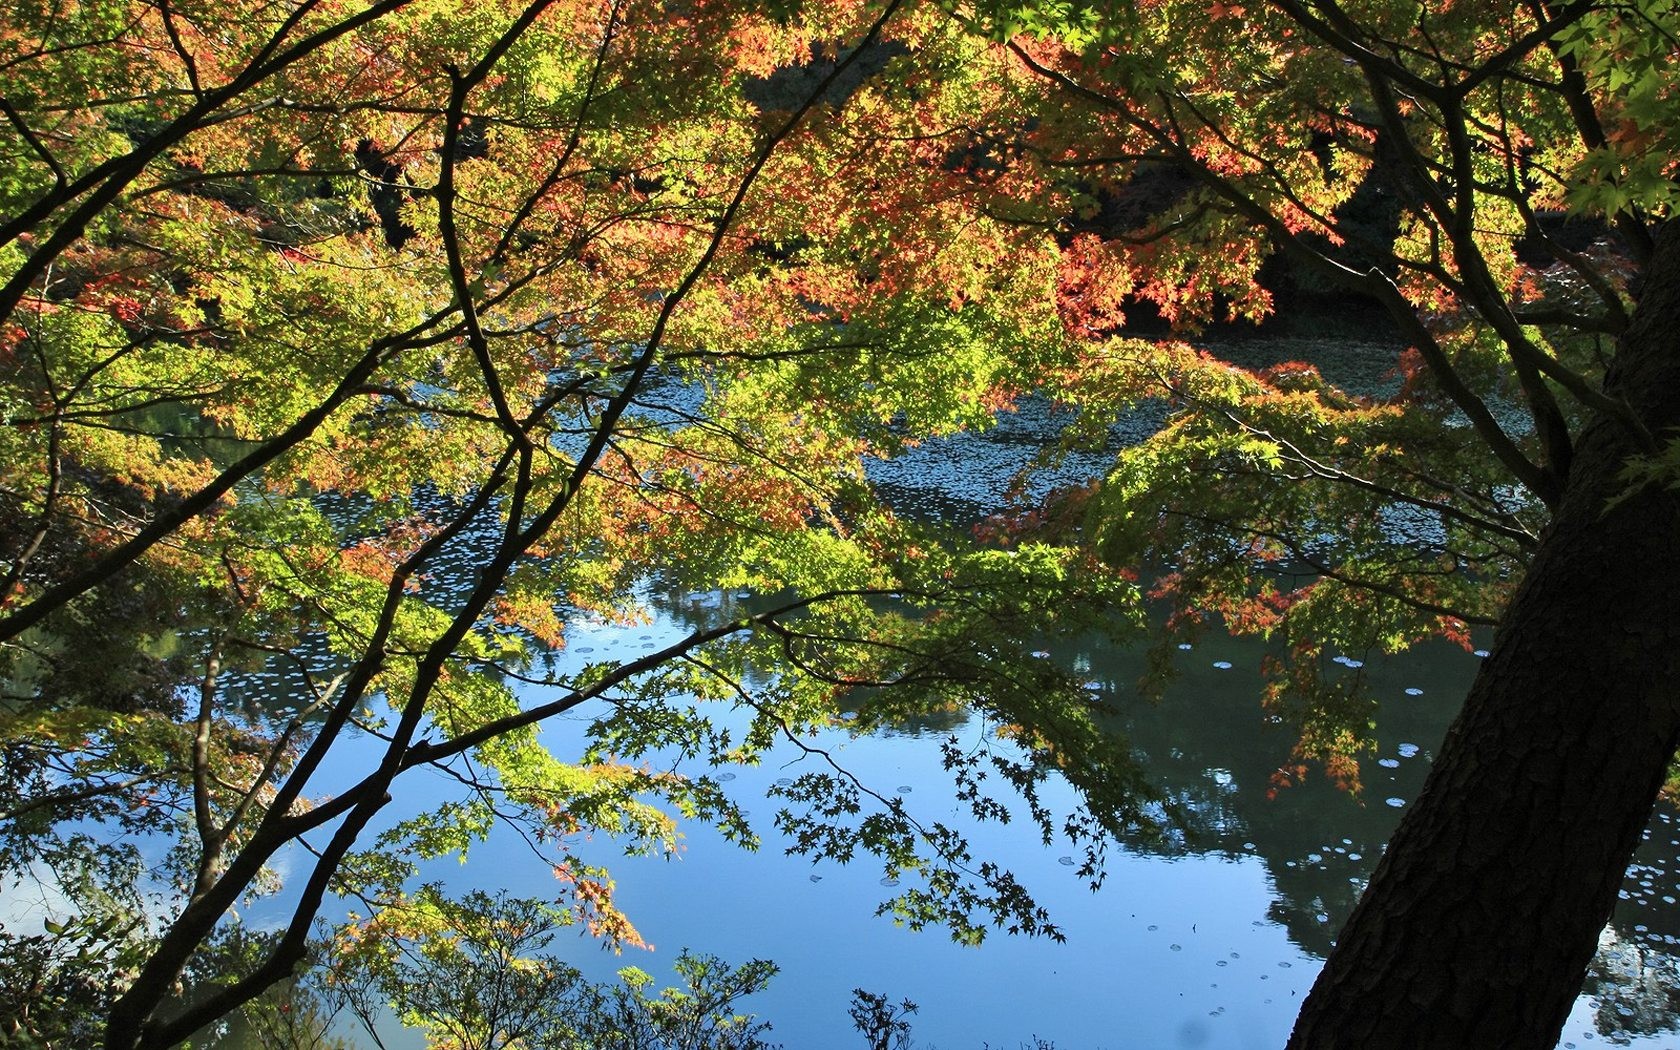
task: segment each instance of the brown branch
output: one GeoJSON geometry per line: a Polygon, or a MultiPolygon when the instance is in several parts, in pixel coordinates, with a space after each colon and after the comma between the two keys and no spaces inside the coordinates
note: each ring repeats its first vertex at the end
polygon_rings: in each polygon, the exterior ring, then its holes
{"type": "Polygon", "coordinates": [[[538,0],[527,7],[512,24],[466,73],[448,65],[451,89],[445,115],[440,175],[435,193],[439,210],[439,231],[456,300],[465,327],[467,339],[505,432],[515,441],[528,446],[530,438],[516,420],[509,405],[483,331],[462,255],[454,210],[458,194],[455,182],[459,137],[467,96],[488,75],[506,52],[543,13],[553,0],[538,0]]]}
{"type": "Polygon", "coordinates": [[[193,94],[202,98],[204,93],[199,77],[197,63],[191,52],[185,45],[177,28],[170,0],[155,0],[172,47],[182,62],[193,94]]]}

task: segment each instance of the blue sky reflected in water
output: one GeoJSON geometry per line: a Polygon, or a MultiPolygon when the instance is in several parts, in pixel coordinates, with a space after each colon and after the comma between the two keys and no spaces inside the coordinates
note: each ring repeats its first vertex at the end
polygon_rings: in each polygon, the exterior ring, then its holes
{"type": "MultiPolygon", "coordinates": [[[[778,804],[762,795],[776,780],[823,768],[791,747],[759,768],[737,769],[731,783],[766,842],[757,854],[742,852],[706,826],[689,826],[685,851],[679,859],[621,858],[609,840],[584,845],[586,859],[613,867],[619,900],[655,950],[607,955],[586,938],[557,941],[567,960],[599,980],[632,963],[667,981],[670,962],[684,946],[737,962],[769,957],[783,969],[767,990],[744,1004],[774,1024],[773,1037],[792,1050],[862,1047],[845,1011],[853,987],[917,1002],[913,1045],[944,1050],[1017,1047],[1039,1036],[1062,1050],[1279,1048],[1333,935],[1404,805],[1420,783],[1429,755],[1477,660],[1447,646],[1361,668],[1385,702],[1377,753],[1366,765],[1366,793],[1355,799],[1316,779],[1266,799],[1268,765],[1288,753],[1288,730],[1267,730],[1254,699],[1259,643],[1211,638],[1182,654],[1184,675],[1159,706],[1123,696],[1137,653],[1060,653],[1120,705],[1154,776],[1197,815],[1194,826],[1163,855],[1131,848],[1110,853],[1107,882],[1094,894],[1079,877],[1067,843],[1043,847],[1029,823],[975,825],[963,817],[937,750],[942,731],[853,738],[836,730],[815,741],[872,789],[904,800],[918,819],[963,822],[978,857],[1003,861],[1046,904],[1069,939],[1062,944],[995,933],[978,950],[955,945],[939,929],[912,933],[872,914],[890,892],[868,857],[847,866],[786,856],[769,820],[778,804]]],[[[1583,995],[1561,1046],[1673,1047],[1673,949],[1643,941],[1629,922],[1607,931],[1601,969],[1620,972],[1602,1000],[1583,995]],[[1617,1031],[1658,1030],[1642,1038],[1617,1031]]],[[[440,860],[425,874],[463,890],[474,886],[539,897],[556,889],[546,868],[507,835],[476,851],[467,866],[440,860]]],[[[670,640],[679,626],[665,617],[643,627],[576,629],[565,660],[615,659],[670,640]]],[[[544,738],[563,755],[586,721],[583,716],[545,729],[544,738]]],[[[1655,858],[1637,874],[1654,889],[1671,880],[1669,861],[1655,858]]],[[[1680,922],[1657,892],[1638,906],[1662,914],[1664,931],[1680,922]]],[[[728,608],[729,596],[697,595],[690,606],[728,608]]],[[[987,731],[970,723],[954,730],[960,739],[987,731]]],[[[421,1045],[400,1034],[389,1047],[421,1045]]]]}

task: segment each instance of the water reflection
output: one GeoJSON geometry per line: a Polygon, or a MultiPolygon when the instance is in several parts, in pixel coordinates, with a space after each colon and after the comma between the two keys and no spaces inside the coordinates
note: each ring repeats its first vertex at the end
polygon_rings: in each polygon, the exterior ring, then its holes
{"type": "MultiPolygon", "coordinates": [[[[685,944],[729,958],[774,958],[784,970],[754,1007],[776,1023],[775,1038],[796,1047],[850,1047],[843,1010],[854,986],[916,1000],[919,1046],[1014,1046],[1037,1033],[1065,1049],[1116,1045],[1114,1032],[1134,1046],[1276,1047],[1409,800],[1417,796],[1431,756],[1477,665],[1477,657],[1442,643],[1387,661],[1344,654],[1327,673],[1364,676],[1378,704],[1375,749],[1363,762],[1361,791],[1351,795],[1320,777],[1273,794],[1273,773],[1290,762],[1291,730],[1269,724],[1258,703],[1263,641],[1209,636],[1172,654],[1177,676],[1159,701],[1143,699],[1134,687],[1148,664],[1144,652],[1088,645],[1034,653],[1075,673],[1102,703],[1180,822],[1165,840],[1129,840],[1109,861],[1108,881],[1096,895],[1075,875],[1082,858],[1062,840],[1043,845],[1031,827],[986,825],[971,830],[975,856],[1007,862],[1070,935],[1065,946],[997,937],[977,952],[954,947],[934,933],[907,935],[870,914],[888,888],[879,870],[786,857],[773,836],[758,854],[745,854],[702,827],[692,827],[683,863],[613,858],[621,903],[667,959],[685,944]]],[[[1673,873],[1680,870],[1680,823],[1666,806],[1654,818],[1562,1045],[1671,1045],[1680,1026],[1680,913],[1673,873]]],[[[905,460],[871,466],[871,476],[899,510],[962,526],[996,510],[1055,422],[1052,405],[1027,401],[991,435],[929,441],[905,460]]],[[[961,712],[946,711],[905,722],[868,739],[834,732],[817,741],[874,789],[900,798],[927,819],[948,819],[962,810],[941,767],[940,743],[986,733],[961,712]]],[[[646,596],[656,615],[649,624],[619,628],[597,621],[569,625],[569,648],[549,658],[560,674],[593,662],[634,658],[692,630],[756,611],[760,600],[745,592],[656,583],[646,596]]],[[[441,865],[429,874],[464,890],[476,879],[515,893],[543,894],[548,873],[518,864],[519,845],[493,844],[469,866],[441,865]]],[[[805,754],[788,752],[759,767],[718,773],[745,802],[810,770],[805,754]]],[[[1036,477],[1029,493],[1097,474],[1111,459],[1111,449],[1072,455],[1036,477]]],[[[545,727],[544,738],[561,753],[580,742],[581,722],[545,727]]],[[[626,960],[596,960],[583,949],[573,961],[599,980],[626,960]]],[[[1113,446],[1139,439],[1151,424],[1110,434],[1113,446]]]]}
{"type": "MultiPolygon", "coordinates": [[[[697,827],[683,865],[622,865],[621,897],[651,939],[672,951],[681,945],[777,959],[784,971],[758,1005],[786,1046],[848,1047],[838,1010],[854,985],[921,1002],[915,1031],[919,1046],[1015,1045],[1037,1033],[1066,1049],[1111,1045],[1118,1025],[1140,1046],[1273,1047],[1281,1044],[1304,992],[1409,801],[1420,789],[1429,760],[1479,661],[1476,656],[1445,644],[1426,646],[1402,658],[1338,663],[1335,672],[1364,675],[1379,703],[1375,749],[1362,764],[1362,790],[1350,795],[1320,776],[1273,794],[1272,774],[1288,761],[1293,737],[1285,726],[1268,725],[1257,701],[1263,642],[1210,636],[1174,654],[1178,675],[1156,702],[1132,688],[1145,668],[1145,653],[1090,646],[1043,654],[1084,678],[1182,819],[1167,840],[1130,840],[1109,861],[1109,881],[1095,895],[1073,874],[1081,858],[1062,841],[1043,846],[1029,828],[986,825],[971,831],[976,855],[1003,861],[1018,872],[1070,936],[1066,946],[995,937],[977,952],[954,947],[935,934],[908,935],[869,915],[889,887],[878,871],[785,857],[773,835],[758,855],[742,855],[697,827]]],[[[1680,870],[1680,822],[1667,806],[1656,814],[1562,1045],[1671,1046],[1680,1027],[1680,912],[1672,873],[1680,870]]],[[[921,815],[944,820],[959,810],[940,770],[939,743],[986,731],[956,713],[869,738],[825,737],[818,742],[878,791],[897,795],[921,815]]],[[[579,647],[638,646],[751,608],[751,596],[713,591],[661,594],[658,619],[648,627],[583,635],[579,647]]],[[[799,755],[788,753],[731,781],[745,799],[809,770],[799,755]]]]}
{"type": "MultiPolygon", "coordinates": [[[[1271,774],[1289,758],[1290,731],[1266,723],[1256,699],[1262,642],[1208,637],[1174,656],[1180,674],[1158,702],[1142,699],[1132,687],[1144,668],[1144,653],[1085,647],[1045,655],[1087,679],[1184,821],[1165,842],[1137,840],[1109,858],[1109,881],[1094,895],[1074,873],[1080,859],[1063,841],[1044,846],[1029,827],[986,825],[973,829],[974,854],[1011,866],[1068,933],[1067,945],[996,936],[978,951],[955,947],[936,932],[910,935],[871,914],[892,887],[865,864],[843,866],[789,857],[772,833],[758,854],[744,853],[704,827],[692,827],[681,863],[596,855],[615,867],[621,902],[658,949],[652,957],[603,957],[582,940],[569,961],[600,981],[628,961],[657,974],[684,945],[732,958],[772,957],[783,972],[754,1003],[785,1046],[853,1047],[843,1008],[855,986],[920,1002],[914,1033],[919,1047],[1013,1046],[1038,1034],[1066,1050],[1113,1045],[1118,1030],[1139,1047],[1274,1048],[1282,1043],[1302,996],[1401,814],[1387,800],[1415,798],[1431,754],[1478,660],[1445,645],[1343,671],[1366,675],[1380,703],[1376,750],[1363,765],[1364,789],[1355,797],[1318,777],[1270,796],[1271,774]]],[[[1680,824],[1666,807],[1655,818],[1562,1045],[1672,1046],[1680,1023],[1680,915],[1672,873],[1680,869],[1680,824]]],[[[951,713],[880,736],[853,739],[838,730],[817,741],[879,792],[897,795],[923,817],[946,820],[959,809],[940,766],[940,741],[985,730],[951,713]]],[[[700,625],[750,609],[754,599],[737,592],[683,590],[650,595],[657,615],[644,625],[579,624],[559,667],[631,656],[700,625]]],[[[537,896],[552,888],[516,843],[492,843],[464,867],[445,860],[425,874],[463,891],[478,886],[537,896]]],[[[718,774],[750,809],[755,797],[810,770],[802,755],[774,753],[764,766],[718,774]]],[[[545,729],[545,739],[564,754],[580,724],[545,729]]]]}
{"type": "MultiPolygon", "coordinates": [[[[1375,752],[1362,765],[1362,790],[1351,795],[1321,777],[1272,793],[1274,773],[1289,763],[1294,736],[1288,727],[1268,724],[1258,705],[1260,659],[1266,647],[1256,640],[1220,638],[1179,653],[1180,676],[1160,702],[1120,697],[1121,717],[1147,768],[1191,814],[1183,841],[1185,852],[1261,858],[1277,891],[1268,915],[1287,929],[1291,940],[1313,956],[1324,956],[1399,818],[1399,811],[1387,801],[1414,798],[1427,770],[1428,753],[1416,741],[1438,740],[1473,669],[1473,658],[1445,646],[1428,648],[1394,667],[1384,664],[1360,668],[1381,703],[1375,752]]],[[[1134,680],[1143,670],[1136,657],[1115,653],[1108,658],[1116,681],[1134,680]]]]}
{"type": "MultiPolygon", "coordinates": [[[[1177,652],[1178,679],[1159,702],[1143,699],[1132,686],[1146,671],[1142,653],[1098,649],[1041,654],[1090,677],[1089,687],[1115,707],[1115,722],[1181,819],[1180,835],[1126,846],[1137,854],[1173,855],[1193,864],[1261,862],[1272,890],[1266,914],[1306,956],[1322,960],[1361,892],[1406,804],[1421,789],[1433,747],[1458,708],[1481,656],[1441,643],[1420,647],[1401,658],[1371,662],[1348,655],[1335,657],[1340,673],[1363,675],[1379,705],[1374,752],[1363,761],[1361,790],[1349,794],[1322,778],[1273,793],[1273,774],[1288,763],[1293,737],[1288,728],[1269,726],[1258,707],[1260,663],[1266,644],[1253,639],[1215,638],[1177,652]]],[[[1680,1026],[1680,892],[1680,814],[1664,802],[1651,822],[1563,1040],[1565,1047],[1600,1040],[1668,1046],[1680,1026]]],[[[993,434],[931,441],[906,459],[872,468],[872,475],[902,511],[961,525],[993,512],[1055,423],[1052,407],[1028,401],[993,434]]],[[[1294,357],[1319,361],[1326,375],[1355,390],[1391,382],[1392,346],[1345,341],[1281,346],[1274,340],[1221,348],[1222,356],[1262,364],[1294,357]]],[[[1141,439],[1155,422],[1140,416],[1136,432],[1115,430],[1105,451],[1071,457],[1034,479],[1040,489],[1097,473],[1114,448],[1141,439]]],[[[906,727],[922,733],[952,732],[956,725],[906,727]]],[[[1193,915],[1208,902],[1186,898],[1183,912],[1193,915]]],[[[1294,998],[1278,1007],[1292,1017],[1294,998]]]]}

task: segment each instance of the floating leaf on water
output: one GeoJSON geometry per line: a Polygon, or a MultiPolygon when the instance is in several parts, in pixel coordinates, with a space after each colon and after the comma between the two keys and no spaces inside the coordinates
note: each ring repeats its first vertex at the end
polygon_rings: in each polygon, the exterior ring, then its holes
{"type": "Polygon", "coordinates": [[[879,880],[879,884],[885,887],[894,887],[898,885],[900,881],[898,878],[889,876],[879,880]]]}
{"type": "Polygon", "coordinates": [[[576,653],[583,654],[591,653],[595,650],[591,647],[585,646],[580,646],[572,650],[576,653]]]}
{"type": "Polygon", "coordinates": [[[1058,858],[1058,863],[1064,866],[1072,866],[1075,862],[1073,857],[1068,855],[1063,855],[1058,858]]]}
{"type": "Polygon", "coordinates": [[[1182,951],[1182,945],[1174,943],[1170,945],[1170,950],[1176,952],[1182,951]]]}
{"type": "Polygon", "coordinates": [[[775,781],[776,785],[782,787],[787,787],[793,785],[793,779],[788,777],[782,777],[775,781]]]}
{"type": "Polygon", "coordinates": [[[817,883],[822,881],[823,876],[817,874],[813,874],[809,876],[809,881],[813,883],[817,883]]]}
{"type": "Polygon", "coordinates": [[[737,778],[737,774],[730,772],[725,772],[720,774],[717,778],[720,781],[731,781],[737,778]]]}
{"type": "Polygon", "coordinates": [[[900,785],[895,790],[900,793],[912,793],[912,787],[908,785],[900,785]]]}

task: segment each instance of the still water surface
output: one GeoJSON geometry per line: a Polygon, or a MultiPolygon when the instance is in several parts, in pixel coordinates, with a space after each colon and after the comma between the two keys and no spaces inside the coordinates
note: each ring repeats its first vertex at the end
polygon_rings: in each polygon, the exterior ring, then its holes
{"type": "MultiPolygon", "coordinates": [[[[655,950],[608,957],[581,939],[568,960],[599,979],[628,962],[666,978],[668,962],[685,945],[734,961],[773,958],[783,971],[749,1006],[774,1024],[774,1037],[790,1048],[861,1047],[844,1013],[853,987],[915,1001],[915,1045],[940,1048],[1016,1047],[1039,1036],[1062,1048],[1281,1047],[1301,999],[1403,809],[1420,787],[1431,753],[1475,668],[1476,656],[1443,645],[1361,668],[1382,700],[1377,753],[1365,766],[1363,793],[1355,798],[1318,779],[1268,798],[1269,776],[1289,755],[1288,730],[1265,725],[1257,704],[1260,643],[1216,638],[1179,654],[1183,674],[1159,704],[1127,697],[1142,665],[1137,653],[1092,651],[1059,654],[1120,705],[1132,741],[1161,785],[1193,815],[1182,839],[1164,849],[1127,848],[1109,855],[1107,882],[1094,894],[1074,873],[1075,856],[1065,842],[1044,847],[1026,824],[971,826],[976,855],[1004,861],[1050,909],[1067,943],[994,935],[978,950],[956,946],[937,931],[910,933],[871,913],[889,892],[865,861],[846,866],[786,856],[765,819],[761,852],[749,855],[703,827],[690,827],[685,851],[678,860],[617,859],[619,899],[655,950]]],[[[1680,1046],[1679,920],[1671,872],[1680,869],[1674,813],[1660,810],[1562,1045],[1680,1046]]],[[[939,741],[983,730],[960,724],[854,739],[838,732],[815,741],[873,788],[902,798],[922,820],[961,821],[961,809],[939,765],[939,741]]],[[[517,845],[500,842],[465,866],[437,869],[455,884],[539,895],[551,889],[544,869],[521,861],[517,845]]],[[[648,627],[583,629],[572,644],[608,658],[674,639],[695,608],[728,607],[728,596],[702,594],[648,627]]],[[[775,781],[815,767],[793,751],[736,777],[743,800],[758,797],[775,781]]],[[[570,727],[557,726],[550,733],[558,745],[570,727]]],[[[774,802],[753,807],[766,818],[774,802]]]]}
{"type": "MultiPolygon", "coordinates": [[[[1479,656],[1445,645],[1426,646],[1395,660],[1343,653],[1342,672],[1367,675],[1380,702],[1376,752],[1363,766],[1363,791],[1351,796],[1319,778],[1269,797],[1270,775],[1289,758],[1288,728],[1268,725],[1258,703],[1261,641],[1210,637],[1176,654],[1181,674],[1159,703],[1139,699],[1131,687],[1142,671],[1142,653],[1093,647],[1051,653],[1112,705],[1154,780],[1191,815],[1182,835],[1167,844],[1110,851],[1104,886],[1095,893],[1076,875],[1077,857],[1065,841],[1044,846],[1028,823],[967,826],[976,857],[999,860],[1016,873],[1068,935],[1065,944],[994,934],[978,950],[954,945],[940,931],[908,932],[872,914],[890,892],[865,860],[848,866],[787,856],[769,821],[777,803],[758,800],[773,783],[817,768],[795,748],[732,780],[765,840],[756,855],[732,846],[705,826],[690,826],[680,859],[616,858],[610,841],[586,847],[586,858],[613,866],[619,900],[655,950],[610,957],[584,938],[568,945],[568,960],[597,980],[630,963],[668,980],[670,960],[685,946],[735,962],[768,957],[782,968],[768,990],[744,1004],[774,1025],[772,1037],[792,1050],[861,1047],[845,1012],[854,987],[915,1002],[913,1044],[926,1048],[1012,1048],[1043,1038],[1062,1050],[1201,1047],[1225,1050],[1280,1047],[1325,953],[1408,802],[1418,792],[1431,755],[1474,672],[1479,656]]],[[[1674,873],[1680,870],[1680,823],[1666,806],[1657,813],[1561,1046],[1680,1047],[1680,917],[1674,873]]],[[[1040,442],[1047,408],[1038,405],[986,435],[930,442],[902,461],[877,467],[874,479],[904,511],[963,523],[997,508],[999,494],[1040,442]]],[[[876,792],[900,796],[919,820],[961,822],[961,808],[940,762],[940,743],[951,735],[966,743],[986,728],[958,721],[855,739],[837,731],[814,741],[876,792]]],[[[650,593],[655,620],[638,628],[573,623],[559,666],[637,656],[736,609],[737,594],[650,593]]],[[[474,887],[538,896],[554,892],[547,870],[513,841],[494,840],[466,865],[441,864],[426,874],[462,890],[474,887]]],[[[1340,342],[1335,360],[1352,371],[1391,359],[1392,349],[1340,342]]],[[[588,715],[546,727],[545,738],[563,757],[581,741],[588,715]]],[[[1108,455],[1064,462],[1071,476],[1099,473],[1108,455]]],[[[413,1034],[392,1033],[387,1046],[420,1046],[413,1034]]],[[[1260,352],[1303,357],[1298,346],[1260,352]]]]}

